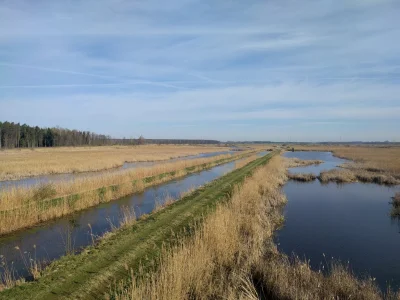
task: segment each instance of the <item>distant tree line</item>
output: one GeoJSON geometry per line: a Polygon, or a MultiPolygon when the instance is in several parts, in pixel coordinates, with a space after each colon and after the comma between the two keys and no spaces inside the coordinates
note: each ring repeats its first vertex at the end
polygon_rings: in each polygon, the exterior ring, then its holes
{"type": "Polygon", "coordinates": [[[111,138],[105,135],[93,133],[88,131],[71,130],[58,127],[52,128],[41,128],[37,126],[33,127],[25,124],[22,125],[18,123],[8,122],[0,122],[0,148],[22,148],[45,147],[70,146],[95,145],[103,145],[108,144],[111,138]]]}
{"type": "Polygon", "coordinates": [[[154,144],[219,144],[219,141],[211,140],[194,140],[172,139],[145,139],[142,135],[137,139],[125,139],[127,138],[119,139],[111,138],[109,135],[98,134],[88,131],[84,131],[72,130],[58,127],[50,128],[41,128],[37,126],[33,127],[25,124],[15,123],[5,121],[7,122],[0,122],[0,149],[9,148],[24,148],[47,147],[72,146],[86,146],[117,145],[131,145],[154,144]]]}

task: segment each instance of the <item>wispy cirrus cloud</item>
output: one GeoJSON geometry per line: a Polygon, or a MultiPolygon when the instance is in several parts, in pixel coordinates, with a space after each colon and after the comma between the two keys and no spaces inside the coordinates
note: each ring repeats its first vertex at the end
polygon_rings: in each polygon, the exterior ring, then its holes
{"type": "Polygon", "coordinates": [[[5,1],[0,4],[0,119],[4,119],[47,126],[77,127],[119,136],[129,136],[139,133],[149,136],[192,137],[227,139],[285,139],[289,134],[292,138],[330,140],[338,137],[346,139],[400,139],[399,134],[392,128],[399,127],[400,62],[398,56],[400,49],[400,22],[397,15],[400,11],[400,4],[396,1],[255,1],[251,3],[226,1],[172,0],[167,6],[159,5],[159,1],[124,1],[101,0],[84,2],[48,1],[34,3],[27,1],[5,1]]]}

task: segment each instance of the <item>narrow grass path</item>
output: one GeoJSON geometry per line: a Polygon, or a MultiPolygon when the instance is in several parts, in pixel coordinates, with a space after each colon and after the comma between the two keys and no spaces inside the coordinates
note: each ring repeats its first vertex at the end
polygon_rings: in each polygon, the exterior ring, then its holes
{"type": "Polygon", "coordinates": [[[155,258],[160,254],[163,244],[168,245],[176,239],[177,234],[183,233],[184,229],[190,229],[190,225],[212,210],[216,203],[224,200],[229,196],[235,185],[243,181],[245,177],[251,175],[254,169],[268,162],[277,152],[273,152],[265,156],[255,160],[245,166],[217,179],[164,209],[149,216],[145,219],[140,220],[133,226],[118,230],[115,234],[102,240],[99,244],[93,247],[88,247],[83,253],[73,256],[66,256],[53,263],[39,280],[10,289],[0,293],[0,299],[98,299],[109,290],[110,285],[114,282],[128,277],[130,268],[136,269],[141,266],[150,267],[155,258]]]}

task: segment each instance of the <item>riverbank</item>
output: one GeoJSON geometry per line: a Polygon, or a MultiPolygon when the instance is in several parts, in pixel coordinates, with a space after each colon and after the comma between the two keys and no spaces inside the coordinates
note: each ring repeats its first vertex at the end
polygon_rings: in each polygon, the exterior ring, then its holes
{"type": "Polygon", "coordinates": [[[149,273],[148,269],[143,272],[131,271],[131,281],[118,283],[113,297],[119,300],[140,299],[307,299],[380,299],[384,296],[372,280],[357,280],[344,266],[335,265],[326,273],[312,271],[308,264],[300,260],[293,261],[283,254],[278,252],[272,239],[274,231],[281,225],[283,220],[280,207],[286,203],[286,199],[280,190],[286,179],[286,166],[279,157],[274,157],[267,165],[259,169],[234,192],[229,202],[217,206],[216,212],[206,218],[202,224],[196,227],[194,236],[181,239],[172,247],[163,252],[155,268],[149,273]]]}
{"type": "Polygon", "coordinates": [[[50,185],[37,188],[19,189],[2,191],[0,194],[1,201],[0,206],[0,235],[7,234],[20,229],[31,227],[44,222],[54,219],[103,203],[140,191],[149,186],[155,185],[212,167],[221,164],[249,156],[253,152],[248,152],[235,155],[225,155],[203,159],[183,161],[146,168],[132,170],[117,174],[84,179],[69,183],[59,184],[54,186],[50,185]]]}
{"type": "Polygon", "coordinates": [[[272,153],[257,159],[245,166],[230,173],[195,191],[190,195],[147,217],[140,220],[132,227],[127,227],[119,230],[108,238],[102,240],[100,244],[86,249],[82,254],[64,257],[54,263],[46,270],[38,281],[26,284],[7,290],[0,294],[1,299],[54,299],[61,297],[74,299],[79,298],[96,299],[104,293],[109,291],[110,284],[116,280],[129,276],[126,266],[136,268],[153,266],[155,258],[159,256],[162,247],[176,240],[178,235],[190,229],[192,225],[199,221],[214,210],[215,205],[230,196],[236,185],[240,183],[257,168],[266,162],[277,153],[272,153]]]}

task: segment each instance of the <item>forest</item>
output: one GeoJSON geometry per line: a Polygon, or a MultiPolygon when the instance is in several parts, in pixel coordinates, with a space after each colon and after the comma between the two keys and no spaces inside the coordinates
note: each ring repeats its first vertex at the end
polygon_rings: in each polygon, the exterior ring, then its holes
{"type": "Polygon", "coordinates": [[[72,130],[58,127],[48,128],[41,128],[37,126],[30,126],[26,124],[15,123],[6,121],[0,122],[0,149],[21,148],[51,147],[70,146],[90,146],[113,145],[139,145],[147,143],[150,144],[219,144],[219,141],[213,140],[196,140],[174,139],[146,139],[142,136],[136,139],[128,138],[130,139],[122,138],[124,139],[113,138],[109,135],[99,134],[87,131],[72,130]]]}

